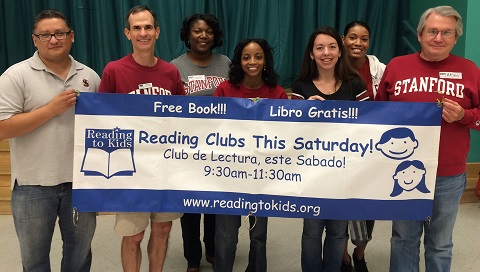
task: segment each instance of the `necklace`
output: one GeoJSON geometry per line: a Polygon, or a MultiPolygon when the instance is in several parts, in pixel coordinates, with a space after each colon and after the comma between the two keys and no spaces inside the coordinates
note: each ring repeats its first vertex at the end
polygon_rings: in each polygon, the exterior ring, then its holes
{"type": "Polygon", "coordinates": [[[338,90],[337,86],[339,85],[334,82],[329,82],[324,85],[320,80],[313,80],[314,85],[316,86],[318,90],[324,94],[329,95],[333,94],[338,90]]]}

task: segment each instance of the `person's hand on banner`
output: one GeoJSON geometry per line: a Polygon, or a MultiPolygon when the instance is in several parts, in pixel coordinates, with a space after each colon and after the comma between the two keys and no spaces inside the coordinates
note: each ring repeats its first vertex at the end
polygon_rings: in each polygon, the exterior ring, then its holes
{"type": "Polygon", "coordinates": [[[318,95],[314,95],[312,96],[311,96],[307,99],[310,100],[318,100],[322,101],[326,100],[322,97],[318,95]]]}

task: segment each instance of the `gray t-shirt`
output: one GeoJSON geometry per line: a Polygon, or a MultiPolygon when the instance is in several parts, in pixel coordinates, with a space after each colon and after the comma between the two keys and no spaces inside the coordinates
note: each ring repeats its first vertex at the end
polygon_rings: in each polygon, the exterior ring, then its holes
{"type": "MultiPolygon", "coordinates": [[[[67,182],[72,182],[73,174],[74,106],[65,112],[56,116],[32,132],[10,139],[11,168],[12,186],[16,178],[19,185],[31,185],[52,186],[67,182]]],[[[47,69],[36,51],[32,57],[10,67],[0,77],[0,120],[6,120],[16,114],[30,112],[47,104],[58,94],[68,89],[74,89],[83,92],[97,92],[99,85],[100,79],[96,72],[84,65],[76,61],[70,56],[72,65],[65,81],[47,69]]]]}
{"type": "Polygon", "coordinates": [[[186,53],[171,61],[177,68],[179,70],[187,95],[202,96],[212,96],[217,86],[228,78],[229,66],[231,62],[229,58],[223,55],[214,53],[211,63],[207,66],[197,66],[190,61],[186,53]]]}

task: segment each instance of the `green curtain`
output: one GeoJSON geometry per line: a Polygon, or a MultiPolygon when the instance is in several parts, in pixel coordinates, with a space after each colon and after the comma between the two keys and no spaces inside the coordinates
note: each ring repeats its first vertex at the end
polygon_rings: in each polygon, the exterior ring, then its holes
{"type": "Polygon", "coordinates": [[[232,57],[235,46],[242,38],[266,38],[275,50],[275,66],[280,76],[280,86],[289,87],[298,73],[305,45],[310,34],[315,28],[325,25],[336,27],[341,35],[346,24],[354,20],[365,20],[372,28],[372,39],[369,53],[377,55],[385,64],[395,55],[404,54],[400,40],[401,20],[408,19],[409,1],[395,0],[388,1],[380,0],[264,0],[163,0],[159,1],[123,0],[0,0],[0,73],[4,72],[10,65],[30,57],[35,50],[31,37],[31,26],[34,15],[43,9],[52,8],[61,10],[70,18],[75,34],[75,41],[71,54],[78,60],[94,69],[100,76],[107,62],[118,59],[131,52],[131,43],[123,35],[124,19],[127,11],[133,6],[140,4],[150,6],[157,14],[161,30],[160,37],[156,45],[156,55],[165,60],[169,61],[185,52],[186,48],[180,40],[179,32],[183,18],[194,13],[212,13],[219,18],[224,34],[224,45],[215,51],[232,57]]]}

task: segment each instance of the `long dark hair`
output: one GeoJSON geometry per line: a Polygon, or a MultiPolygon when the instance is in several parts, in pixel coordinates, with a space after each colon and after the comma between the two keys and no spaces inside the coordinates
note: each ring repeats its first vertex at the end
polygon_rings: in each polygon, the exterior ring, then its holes
{"type": "Polygon", "coordinates": [[[338,45],[341,55],[335,66],[335,70],[334,74],[336,83],[337,84],[341,81],[350,80],[355,77],[358,77],[358,73],[352,67],[349,62],[348,58],[344,57],[345,53],[344,46],[341,37],[333,27],[325,26],[317,29],[311,34],[307,43],[305,50],[300,72],[295,82],[296,83],[301,81],[312,80],[317,77],[319,72],[315,61],[311,59],[310,55],[313,51],[314,42],[317,36],[321,34],[327,35],[333,37],[336,41],[338,45]]]}
{"type": "Polygon", "coordinates": [[[238,43],[234,51],[234,55],[230,67],[229,76],[229,80],[231,84],[236,85],[242,81],[244,77],[244,72],[241,66],[241,60],[243,48],[250,43],[257,43],[262,49],[264,53],[266,64],[265,62],[265,67],[262,72],[262,79],[265,85],[269,87],[273,87],[277,86],[278,76],[274,69],[274,65],[273,50],[265,39],[256,38],[254,39],[245,39],[238,43]]]}
{"type": "Polygon", "coordinates": [[[190,49],[192,47],[189,43],[189,35],[191,28],[195,22],[202,20],[206,22],[209,27],[213,30],[214,36],[213,46],[209,49],[213,49],[216,47],[221,47],[223,44],[222,38],[223,34],[222,30],[220,29],[220,25],[218,19],[214,15],[210,14],[193,14],[185,19],[183,22],[182,27],[180,31],[180,39],[185,43],[186,47],[190,49]]]}

